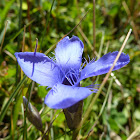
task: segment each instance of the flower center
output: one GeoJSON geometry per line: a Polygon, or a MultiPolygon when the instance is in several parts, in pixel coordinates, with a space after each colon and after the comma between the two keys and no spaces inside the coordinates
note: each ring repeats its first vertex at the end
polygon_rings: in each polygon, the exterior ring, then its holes
{"type": "Polygon", "coordinates": [[[73,86],[77,81],[79,78],[79,71],[71,70],[68,72],[67,72],[63,81],[64,86],[65,85],[69,85],[73,86]]]}
{"type": "Polygon", "coordinates": [[[77,80],[73,74],[72,76],[68,75],[70,76],[65,76],[64,81],[63,79],[63,84],[66,85],[72,85],[70,86],[74,85],[77,80]]]}

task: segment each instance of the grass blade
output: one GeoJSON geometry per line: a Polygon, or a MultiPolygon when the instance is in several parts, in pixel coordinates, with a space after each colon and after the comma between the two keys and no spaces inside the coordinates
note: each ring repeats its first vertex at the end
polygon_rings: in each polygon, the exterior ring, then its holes
{"type": "Polygon", "coordinates": [[[40,48],[39,52],[41,50],[43,42],[46,32],[49,21],[51,13],[55,0],[53,0],[50,10],[47,20],[46,27],[45,25],[45,30],[44,30],[41,42],[40,48]]]}
{"type": "Polygon", "coordinates": [[[11,95],[8,101],[5,106],[4,105],[2,112],[1,110],[0,121],[1,123],[3,119],[9,106],[13,99],[17,94],[19,90],[25,81],[27,76],[25,75],[24,77],[17,86],[17,88],[15,90],[11,95]]]}
{"type": "Polygon", "coordinates": [[[14,139],[16,127],[17,127],[17,123],[19,112],[21,109],[22,98],[21,89],[20,92],[18,96],[17,96],[15,100],[16,104],[14,106],[13,111],[13,115],[11,116],[13,116],[11,120],[11,122],[13,125],[13,127],[11,127],[11,135],[13,139],[14,139]]]}
{"type": "Polygon", "coordinates": [[[0,23],[0,30],[2,28],[5,20],[10,8],[14,2],[16,0],[12,0],[8,2],[7,2],[4,8],[3,9],[2,11],[1,9],[0,20],[1,18],[0,23]]]}

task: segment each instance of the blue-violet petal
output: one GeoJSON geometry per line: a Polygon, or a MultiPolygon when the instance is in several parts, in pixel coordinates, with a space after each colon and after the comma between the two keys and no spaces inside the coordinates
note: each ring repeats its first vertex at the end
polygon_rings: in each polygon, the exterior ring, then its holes
{"type": "Polygon", "coordinates": [[[57,109],[61,109],[62,107],[62,109],[67,108],[73,105],[81,100],[85,99],[87,97],[92,93],[94,92],[87,88],[83,87],[77,87],[66,85],[60,84],[56,84],[49,92],[45,98],[45,104],[49,106],[51,108],[57,109]]]}
{"type": "Polygon", "coordinates": [[[42,85],[43,86],[54,87],[52,86],[59,82],[63,82],[61,80],[61,73],[58,66],[56,66],[54,62],[44,54],[42,53],[36,53],[34,56],[34,52],[18,52],[20,53],[15,53],[15,55],[17,59],[18,63],[23,71],[29,78],[38,83],[42,85]]]}
{"type": "Polygon", "coordinates": [[[63,38],[57,45],[57,46],[55,50],[55,55],[57,64],[64,70],[62,71],[66,71],[70,69],[79,69],[82,61],[82,55],[84,47],[84,46],[82,42],[78,37],[74,36],[73,37],[69,39],[68,35],[67,37],[63,38]]]}
{"type": "MultiPolygon", "coordinates": [[[[94,61],[87,64],[83,70],[81,72],[81,78],[79,79],[85,79],[85,78],[99,75],[107,73],[113,64],[114,61],[118,53],[118,51],[112,53],[108,53],[102,57],[98,60],[94,62],[94,61]]],[[[124,66],[128,64],[130,62],[129,55],[124,55],[126,54],[122,53],[119,58],[113,70],[113,71],[119,69],[124,66]]]]}

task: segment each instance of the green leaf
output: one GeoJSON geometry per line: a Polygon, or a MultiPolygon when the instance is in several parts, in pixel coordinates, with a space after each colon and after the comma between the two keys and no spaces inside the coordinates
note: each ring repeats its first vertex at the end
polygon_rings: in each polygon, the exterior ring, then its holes
{"type": "Polygon", "coordinates": [[[14,107],[13,114],[13,119],[10,121],[13,121],[13,127],[11,127],[12,138],[13,137],[15,136],[15,132],[17,124],[17,123],[19,112],[21,109],[22,98],[22,94],[20,94],[16,99],[15,103],[16,101],[16,103],[14,107]]]}
{"type": "Polygon", "coordinates": [[[6,3],[4,8],[0,13],[0,30],[2,27],[3,23],[6,18],[8,12],[10,8],[14,2],[16,0],[12,0],[6,3]]]}
{"type": "Polygon", "coordinates": [[[38,86],[38,95],[42,98],[43,98],[47,95],[48,91],[47,92],[46,87],[42,86],[38,86]]]}

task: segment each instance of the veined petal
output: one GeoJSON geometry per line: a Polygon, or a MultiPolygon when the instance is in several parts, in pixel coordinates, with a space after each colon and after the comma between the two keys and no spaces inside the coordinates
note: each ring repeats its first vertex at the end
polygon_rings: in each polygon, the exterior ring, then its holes
{"type": "Polygon", "coordinates": [[[49,106],[51,108],[58,109],[63,108],[61,109],[67,108],[73,105],[81,100],[82,100],[89,96],[90,94],[94,92],[87,88],[83,87],[77,87],[71,86],[60,84],[56,84],[49,92],[45,98],[45,104],[49,106]]]}
{"type": "Polygon", "coordinates": [[[82,55],[84,47],[84,46],[82,42],[78,37],[74,36],[70,39],[69,38],[68,36],[64,38],[57,44],[57,46],[55,50],[56,61],[59,66],[61,66],[62,69],[65,70],[72,68],[73,69],[79,69],[81,64],[82,59],[82,55]]]}
{"type": "Polygon", "coordinates": [[[34,54],[34,52],[21,52],[17,53],[16,51],[15,55],[17,59],[18,63],[22,69],[25,74],[31,79],[36,82],[42,85],[43,86],[47,86],[51,87],[57,83],[58,82],[62,82],[61,79],[60,75],[60,71],[59,69],[52,60],[42,53],[38,53],[34,54]]]}
{"type": "MultiPolygon", "coordinates": [[[[85,78],[99,75],[107,73],[113,64],[114,61],[118,53],[118,51],[112,53],[108,53],[102,57],[98,60],[94,62],[91,62],[85,66],[85,67],[81,72],[81,79],[85,79],[85,78]]],[[[125,53],[122,53],[119,58],[113,70],[113,71],[119,69],[124,66],[127,65],[130,61],[129,56],[124,54],[125,53]]]]}

